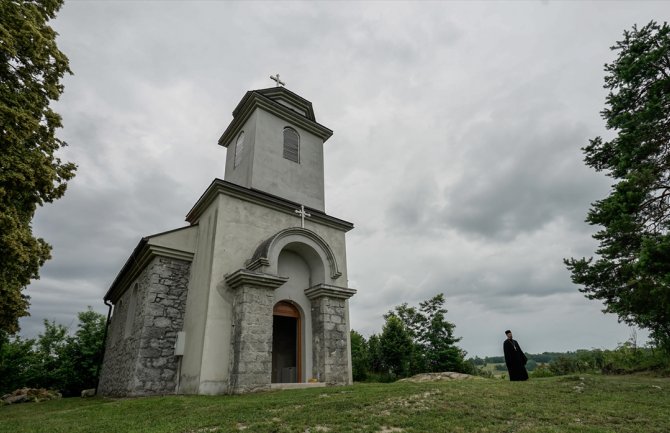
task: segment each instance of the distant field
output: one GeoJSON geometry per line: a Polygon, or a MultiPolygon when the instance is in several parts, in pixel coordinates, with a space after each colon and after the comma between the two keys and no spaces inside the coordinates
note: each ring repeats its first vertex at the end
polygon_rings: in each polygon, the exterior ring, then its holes
{"type": "Polygon", "coordinates": [[[429,383],[358,384],[354,386],[270,392],[243,396],[177,396],[129,399],[75,398],[56,401],[0,407],[0,432],[76,433],[81,432],[203,433],[231,432],[294,433],[341,432],[396,433],[407,432],[518,432],[547,433],[563,432],[586,433],[604,432],[667,433],[670,429],[670,380],[637,376],[594,376],[584,375],[546,378],[514,383],[498,379],[490,379],[429,383]]]}
{"type": "Polygon", "coordinates": [[[505,370],[497,370],[496,367],[498,365],[503,365],[505,364],[500,364],[488,363],[480,368],[484,370],[491,372],[494,376],[498,377],[502,377],[502,375],[507,375],[507,371],[505,370]]]}

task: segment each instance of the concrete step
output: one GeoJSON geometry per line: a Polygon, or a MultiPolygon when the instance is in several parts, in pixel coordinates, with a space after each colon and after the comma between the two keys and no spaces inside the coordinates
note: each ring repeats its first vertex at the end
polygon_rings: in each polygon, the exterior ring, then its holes
{"type": "Polygon", "coordinates": [[[311,383],[307,382],[307,383],[271,383],[271,389],[277,389],[281,390],[292,389],[315,388],[325,387],[327,383],[321,382],[315,382],[311,383]]]}

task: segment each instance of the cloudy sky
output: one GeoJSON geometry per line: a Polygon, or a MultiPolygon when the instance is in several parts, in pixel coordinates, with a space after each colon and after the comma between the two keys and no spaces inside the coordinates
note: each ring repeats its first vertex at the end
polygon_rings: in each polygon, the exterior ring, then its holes
{"type": "MultiPolygon", "coordinates": [[[[58,46],[68,55],[74,75],[65,79],[65,93],[56,106],[65,123],[58,135],[70,144],[60,155],[80,166],[64,198],[37,211],[33,230],[53,245],[53,259],[42,269],[42,278],[28,287],[32,316],[21,320],[23,336],[36,336],[45,317],[75,328],[76,314],[88,305],[104,314],[103,295],[141,237],[186,225],[183,217],[214,178],[224,178],[225,148],[216,145],[244,91],[274,86],[268,75],[279,73],[289,89],[313,102],[317,120],[335,132],[325,146],[326,212],[354,223],[356,228],[347,234],[349,285],[359,291],[350,301],[352,327],[367,336],[380,331],[384,312],[405,301],[413,305],[443,291],[462,348],[472,355],[500,355],[504,329],[511,328],[527,353],[613,347],[629,338],[632,330],[600,312],[602,304],[584,298],[570,280],[561,258],[591,256],[597,244],[590,237],[594,229],[583,222],[590,203],[607,195],[612,180],[583,166],[580,148],[597,135],[608,135],[598,112],[604,107],[603,65],[614,58],[609,48],[631,25],[666,19],[670,10],[665,2],[555,2],[551,1],[481,2],[96,2],[67,2],[52,25],[59,33],[58,46]]],[[[645,341],[646,333],[638,330],[638,341],[645,341]]]]}

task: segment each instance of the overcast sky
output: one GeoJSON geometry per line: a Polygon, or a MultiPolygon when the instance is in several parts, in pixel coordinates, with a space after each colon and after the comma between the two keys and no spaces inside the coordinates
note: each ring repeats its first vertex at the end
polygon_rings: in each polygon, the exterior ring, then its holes
{"type": "MultiPolygon", "coordinates": [[[[69,58],[74,75],[64,79],[65,93],[55,107],[63,116],[64,127],[58,135],[70,145],[60,156],[80,166],[63,199],[38,210],[33,231],[53,245],[53,259],[42,268],[42,277],[29,287],[32,317],[20,320],[24,336],[36,336],[45,317],[75,328],[76,314],[88,305],[106,315],[102,297],[142,236],[185,226],[186,213],[214,178],[224,178],[225,149],[216,142],[232,118],[231,112],[247,90],[274,86],[268,75],[279,72],[287,88],[312,102],[318,121],[335,132],[325,146],[326,212],[354,223],[356,228],[347,234],[349,286],[359,291],[350,301],[351,327],[367,336],[381,331],[384,313],[403,302],[417,304],[441,292],[447,297],[448,319],[455,324],[460,346],[473,356],[501,355],[505,329],[511,328],[526,353],[614,347],[630,337],[632,329],[601,313],[602,303],[587,300],[571,282],[562,258],[590,256],[597,245],[590,236],[596,230],[583,222],[590,203],[607,195],[612,180],[584,166],[580,149],[593,137],[608,134],[598,112],[604,108],[603,65],[615,57],[609,49],[632,25],[667,19],[667,2],[555,2],[551,1],[483,2],[67,2],[52,25],[59,32],[58,45],[69,58]]],[[[647,333],[638,330],[638,340],[643,343],[647,333]]]]}

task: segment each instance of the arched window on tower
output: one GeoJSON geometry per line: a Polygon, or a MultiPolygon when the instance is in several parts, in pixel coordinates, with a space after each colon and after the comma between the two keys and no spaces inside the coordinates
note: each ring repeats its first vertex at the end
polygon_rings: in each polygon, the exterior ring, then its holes
{"type": "Polygon", "coordinates": [[[298,133],[293,129],[289,127],[285,127],[283,131],[283,156],[284,158],[295,162],[300,164],[300,138],[298,133]]]}
{"type": "Polygon", "coordinates": [[[244,146],[244,131],[241,131],[238,136],[235,146],[235,150],[234,167],[237,167],[240,163],[242,159],[242,155],[244,146]]]}

